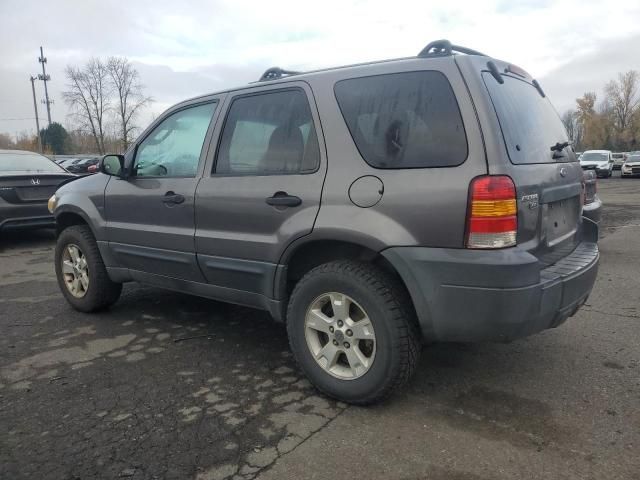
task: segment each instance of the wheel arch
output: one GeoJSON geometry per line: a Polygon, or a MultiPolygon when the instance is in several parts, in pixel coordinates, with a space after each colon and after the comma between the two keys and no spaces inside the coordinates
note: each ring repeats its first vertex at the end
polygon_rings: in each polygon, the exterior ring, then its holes
{"type": "Polygon", "coordinates": [[[322,264],[337,260],[357,260],[370,263],[378,267],[396,279],[411,299],[409,292],[403,279],[391,262],[381,254],[380,250],[372,248],[371,244],[367,245],[362,242],[351,240],[340,240],[316,238],[294,245],[286,251],[281,260],[281,268],[277,269],[274,285],[274,294],[276,299],[281,299],[285,309],[290,295],[297,282],[309,271],[322,264]]]}
{"type": "Polygon", "coordinates": [[[74,225],[84,225],[88,226],[95,238],[96,234],[85,214],[79,210],[78,210],[67,207],[56,213],[55,217],[56,223],[56,237],[58,237],[63,230],[74,225]]]}

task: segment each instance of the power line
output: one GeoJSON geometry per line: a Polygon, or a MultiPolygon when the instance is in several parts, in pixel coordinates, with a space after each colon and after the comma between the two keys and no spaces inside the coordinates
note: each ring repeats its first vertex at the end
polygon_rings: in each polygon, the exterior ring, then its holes
{"type": "MultiPolygon", "coordinates": [[[[22,118],[0,118],[0,121],[19,121],[34,120],[37,118],[35,117],[24,117],[22,118]]],[[[46,120],[42,117],[36,117],[40,120],[46,120]]]]}

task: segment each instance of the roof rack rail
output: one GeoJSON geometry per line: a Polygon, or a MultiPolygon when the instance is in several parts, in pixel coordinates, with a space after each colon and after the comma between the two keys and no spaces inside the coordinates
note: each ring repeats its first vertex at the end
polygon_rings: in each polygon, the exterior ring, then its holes
{"type": "Polygon", "coordinates": [[[451,44],[451,42],[445,39],[430,42],[427,46],[422,49],[418,55],[419,58],[430,57],[450,56],[454,53],[461,53],[469,55],[487,56],[487,55],[472,49],[465,47],[451,44]]]}
{"type": "Polygon", "coordinates": [[[262,75],[258,81],[267,81],[272,80],[279,79],[285,76],[296,75],[302,73],[302,72],[295,71],[285,70],[279,67],[273,67],[266,70],[262,75]]]}

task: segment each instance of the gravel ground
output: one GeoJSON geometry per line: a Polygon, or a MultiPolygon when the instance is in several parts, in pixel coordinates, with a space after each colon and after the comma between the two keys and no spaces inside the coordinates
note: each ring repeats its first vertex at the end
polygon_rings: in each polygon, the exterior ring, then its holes
{"type": "Polygon", "coordinates": [[[458,480],[531,478],[640,479],[640,181],[615,178],[599,180],[599,193],[606,205],[601,233],[601,263],[598,281],[587,305],[563,326],[511,344],[444,344],[425,347],[416,377],[409,387],[381,405],[368,408],[349,407],[318,395],[301,375],[290,356],[284,328],[260,312],[133,284],[126,286],[121,300],[109,311],[89,316],[73,311],[59,295],[52,264],[54,238],[48,231],[3,235],[0,241],[0,448],[0,479],[174,478],[179,479],[338,479],[347,477],[458,480]]]}

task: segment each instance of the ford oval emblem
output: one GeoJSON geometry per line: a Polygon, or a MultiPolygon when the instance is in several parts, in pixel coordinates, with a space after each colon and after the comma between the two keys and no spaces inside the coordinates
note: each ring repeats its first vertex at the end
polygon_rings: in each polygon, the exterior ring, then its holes
{"type": "Polygon", "coordinates": [[[39,185],[40,183],[40,179],[34,178],[31,179],[31,184],[35,185],[39,185]]]}
{"type": "Polygon", "coordinates": [[[559,172],[561,177],[566,177],[567,173],[567,171],[565,167],[561,167],[563,168],[560,168],[559,172]]]}

